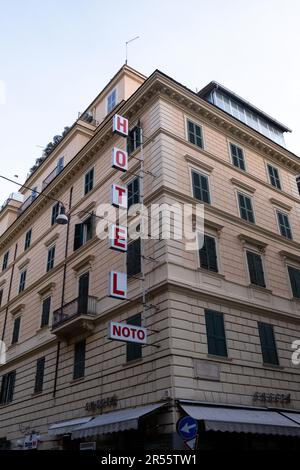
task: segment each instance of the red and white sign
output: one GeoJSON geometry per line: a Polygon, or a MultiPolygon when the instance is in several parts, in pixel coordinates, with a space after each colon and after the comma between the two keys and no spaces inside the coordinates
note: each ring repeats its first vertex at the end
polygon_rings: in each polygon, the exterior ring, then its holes
{"type": "Polygon", "coordinates": [[[124,118],[124,117],[117,114],[116,113],[113,117],[113,132],[122,136],[127,136],[128,134],[128,119],[124,118]]]}
{"type": "Polygon", "coordinates": [[[124,187],[116,184],[112,184],[111,193],[111,203],[116,207],[127,209],[127,204],[128,192],[127,187],[124,187]]]}
{"type": "Polygon", "coordinates": [[[112,167],[121,171],[126,172],[128,169],[128,153],[116,147],[113,148],[112,157],[112,167]]]}
{"type": "Polygon", "coordinates": [[[125,323],[110,322],[108,329],[108,336],[110,339],[135,343],[146,344],[147,340],[147,330],[139,326],[136,326],[125,323]]]}
{"type": "Polygon", "coordinates": [[[109,226],[109,247],[112,249],[119,251],[126,252],[127,250],[127,228],[123,226],[120,226],[113,224],[109,226]]]}
{"type": "Polygon", "coordinates": [[[112,297],[120,299],[126,299],[127,297],[127,274],[125,273],[117,272],[113,271],[109,273],[109,296],[112,297]]]}

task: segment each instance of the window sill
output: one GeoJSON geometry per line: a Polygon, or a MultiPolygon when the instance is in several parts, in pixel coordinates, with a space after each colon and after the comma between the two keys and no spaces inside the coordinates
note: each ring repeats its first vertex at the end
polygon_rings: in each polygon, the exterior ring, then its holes
{"type": "Polygon", "coordinates": [[[300,298],[296,297],[291,297],[290,300],[294,302],[300,303],[300,298]]]}
{"type": "Polygon", "coordinates": [[[233,360],[233,359],[229,357],[215,355],[209,354],[207,354],[207,359],[208,359],[214,362],[222,362],[226,363],[234,361],[233,360]]]}
{"type": "Polygon", "coordinates": [[[38,392],[33,392],[31,395],[32,399],[33,398],[37,396],[42,395],[43,391],[36,391],[38,392]]]}
{"type": "Polygon", "coordinates": [[[134,365],[135,365],[139,364],[143,362],[143,358],[139,358],[137,359],[133,359],[125,363],[122,364],[123,368],[130,367],[134,365]]]}
{"type": "Polygon", "coordinates": [[[248,287],[253,288],[259,291],[272,294],[273,292],[272,290],[267,288],[267,287],[260,286],[255,284],[250,283],[248,286],[248,287]]]}
{"type": "Polygon", "coordinates": [[[197,271],[202,272],[206,274],[208,274],[212,276],[220,278],[225,279],[225,275],[219,272],[217,272],[207,269],[200,267],[199,268],[198,266],[197,271]]]}
{"type": "Polygon", "coordinates": [[[84,381],[85,379],[85,375],[84,377],[80,377],[75,379],[73,379],[70,381],[70,385],[73,385],[84,381]]]}
{"type": "Polygon", "coordinates": [[[19,343],[13,343],[15,344],[11,344],[7,347],[7,351],[14,349],[17,345],[19,343]]]}
{"type": "Polygon", "coordinates": [[[280,371],[284,370],[284,367],[278,364],[277,366],[277,364],[273,364],[263,363],[262,366],[265,369],[276,370],[280,370],[280,371]]]}
{"type": "Polygon", "coordinates": [[[36,330],[36,332],[37,334],[43,331],[45,331],[49,329],[50,327],[49,325],[46,325],[42,326],[36,330]]]}
{"type": "Polygon", "coordinates": [[[142,277],[142,273],[138,273],[130,276],[128,276],[127,280],[128,282],[132,280],[140,280],[142,277]]]}

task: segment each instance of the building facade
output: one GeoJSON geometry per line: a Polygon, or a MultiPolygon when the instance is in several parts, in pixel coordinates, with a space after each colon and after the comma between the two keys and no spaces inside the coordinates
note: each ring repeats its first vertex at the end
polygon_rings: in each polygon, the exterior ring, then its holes
{"type": "Polygon", "coordinates": [[[38,449],[77,449],[81,448],[114,449],[181,449],[184,445],[175,428],[179,417],[190,414],[198,423],[198,448],[235,447],[292,447],[300,444],[300,365],[292,361],[293,343],[300,338],[300,204],[297,177],[300,173],[300,159],[285,148],[283,134],[287,128],[214,81],[197,94],[157,70],[148,79],[125,64],[35,171],[30,175],[18,195],[13,195],[3,204],[0,216],[0,330],[6,349],[6,359],[0,366],[0,443],[2,448],[19,449],[37,445],[38,449]],[[97,237],[98,226],[106,221],[97,214],[99,204],[110,203],[111,184],[128,185],[128,206],[139,202],[141,195],[147,208],[154,204],[203,204],[205,213],[203,248],[187,251],[184,239],[151,238],[142,242],[129,240],[127,255],[109,250],[108,241],[97,237]],[[141,325],[148,330],[148,341],[145,346],[108,339],[107,330],[110,321],[141,325]],[[117,300],[108,296],[108,277],[111,270],[128,273],[128,300],[117,300]],[[129,150],[129,172],[121,173],[112,167],[111,157],[114,146],[129,150]],[[129,119],[128,140],[112,133],[112,118],[116,113],[129,119]],[[70,222],[64,226],[56,223],[63,203],[70,222]],[[141,279],[141,263],[146,271],[141,279]],[[141,284],[145,293],[145,305],[143,301],[141,284]]]}

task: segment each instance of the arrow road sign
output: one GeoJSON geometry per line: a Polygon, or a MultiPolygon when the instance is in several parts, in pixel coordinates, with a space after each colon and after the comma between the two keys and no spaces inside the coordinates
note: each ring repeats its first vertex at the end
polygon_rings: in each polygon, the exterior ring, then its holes
{"type": "Polygon", "coordinates": [[[193,439],[196,437],[198,430],[198,425],[197,421],[193,418],[189,416],[186,416],[177,421],[177,431],[179,435],[184,441],[188,441],[193,439]]]}

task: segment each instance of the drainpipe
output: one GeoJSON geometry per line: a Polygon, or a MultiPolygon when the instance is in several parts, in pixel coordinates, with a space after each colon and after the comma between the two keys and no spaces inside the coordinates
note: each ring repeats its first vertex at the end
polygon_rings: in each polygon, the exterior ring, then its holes
{"type": "MultiPolygon", "coordinates": [[[[70,222],[70,214],[68,217],[67,231],[66,235],[65,250],[64,262],[63,271],[62,290],[61,301],[61,313],[63,310],[65,294],[65,289],[66,277],[67,267],[68,245],[69,240],[70,222]]],[[[53,393],[53,397],[54,399],[56,395],[57,385],[58,371],[60,352],[61,341],[58,341],[57,345],[56,358],[55,372],[54,381],[53,393]]],[[[73,188],[72,186],[70,190],[69,201],[69,210],[71,209],[72,201],[73,188]]]]}
{"type": "MultiPolygon", "coordinates": [[[[15,263],[17,252],[18,245],[16,242],[15,248],[13,262],[10,279],[9,288],[8,292],[7,303],[8,303],[10,299],[12,286],[14,271],[15,267],[15,263]]],[[[2,336],[2,341],[4,341],[5,334],[7,321],[8,313],[9,308],[7,306],[5,312],[5,317],[4,322],[2,336]]]]}

